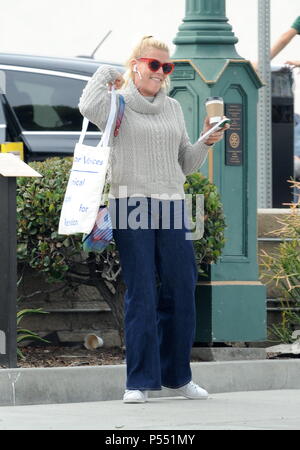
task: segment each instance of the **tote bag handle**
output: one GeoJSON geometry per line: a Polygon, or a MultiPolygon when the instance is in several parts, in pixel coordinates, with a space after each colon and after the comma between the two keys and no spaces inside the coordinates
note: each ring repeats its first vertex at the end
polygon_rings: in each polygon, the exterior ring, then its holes
{"type": "MultiPolygon", "coordinates": [[[[111,97],[111,102],[110,111],[107,123],[100,142],[97,147],[108,147],[110,136],[116,113],[117,95],[114,87],[112,87],[112,89],[110,93],[111,97]]],[[[82,128],[79,140],[79,144],[83,144],[87,131],[89,123],[88,119],[84,117],[83,122],[82,128]]]]}

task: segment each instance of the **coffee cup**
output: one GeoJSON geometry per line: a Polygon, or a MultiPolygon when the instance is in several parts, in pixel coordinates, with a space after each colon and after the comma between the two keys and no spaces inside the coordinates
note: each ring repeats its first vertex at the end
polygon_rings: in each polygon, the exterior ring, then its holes
{"type": "Polygon", "coordinates": [[[89,350],[94,350],[99,347],[102,347],[104,343],[102,338],[94,334],[89,334],[85,336],[84,343],[85,348],[89,350]]]}
{"type": "Polygon", "coordinates": [[[223,119],[224,113],[224,102],[222,97],[210,97],[206,99],[205,103],[207,114],[209,118],[209,122],[212,126],[213,125],[217,123],[223,119]]]}

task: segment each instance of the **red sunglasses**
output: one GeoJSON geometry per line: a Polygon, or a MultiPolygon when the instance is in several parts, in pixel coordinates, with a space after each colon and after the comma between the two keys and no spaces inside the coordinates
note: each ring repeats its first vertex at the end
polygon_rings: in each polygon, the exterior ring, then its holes
{"type": "Polygon", "coordinates": [[[138,60],[147,62],[148,64],[149,69],[153,72],[157,72],[162,66],[163,72],[163,73],[169,75],[173,72],[175,68],[175,64],[173,63],[162,63],[156,59],[150,58],[138,58],[138,60]]]}

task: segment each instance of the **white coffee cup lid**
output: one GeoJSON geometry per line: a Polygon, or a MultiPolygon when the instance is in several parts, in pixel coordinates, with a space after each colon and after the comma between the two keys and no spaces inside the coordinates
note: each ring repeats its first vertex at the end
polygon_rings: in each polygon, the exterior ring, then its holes
{"type": "Polygon", "coordinates": [[[206,100],[206,102],[217,101],[223,102],[223,98],[222,97],[214,96],[212,97],[208,97],[206,100]]]}

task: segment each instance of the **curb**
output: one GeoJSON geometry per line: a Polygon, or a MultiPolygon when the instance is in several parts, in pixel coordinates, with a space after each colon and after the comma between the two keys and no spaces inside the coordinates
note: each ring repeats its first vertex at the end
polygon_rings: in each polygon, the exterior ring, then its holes
{"type": "MultiPolygon", "coordinates": [[[[57,368],[40,368],[0,369],[0,406],[94,402],[110,400],[119,400],[123,397],[126,375],[126,365],[116,365],[114,366],[75,367],[57,368]]],[[[300,360],[258,360],[254,361],[239,361],[191,363],[194,381],[207,389],[210,394],[217,393],[290,389],[300,389],[300,360]]],[[[172,391],[165,389],[150,392],[150,397],[172,397],[172,391]]]]}

